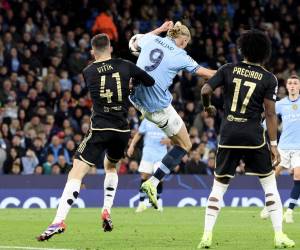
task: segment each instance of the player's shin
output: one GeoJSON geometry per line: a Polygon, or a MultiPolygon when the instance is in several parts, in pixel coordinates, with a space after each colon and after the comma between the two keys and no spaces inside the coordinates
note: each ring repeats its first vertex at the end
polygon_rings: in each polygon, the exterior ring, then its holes
{"type": "Polygon", "coordinates": [[[70,209],[72,205],[76,200],[79,194],[82,179],[86,174],[89,170],[90,166],[81,160],[75,159],[73,163],[73,167],[70,172],[68,176],[68,180],[66,184],[62,195],[60,199],[59,204],[56,215],[52,224],[60,223],[61,221],[65,220],[70,209]]]}
{"type": "Polygon", "coordinates": [[[214,226],[219,213],[221,209],[221,205],[223,201],[223,197],[229,185],[230,184],[224,184],[216,180],[214,180],[214,182],[211,193],[210,194],[207,203],[205,215],[205,222],[204,233],[208,232],[212,232],[214,226]]]}
{"type": "Polygon", "coordinates": [[[56,215],[54,219],[52,224],[60,223],[61,221],[65,220],[70,209],[72,205],[78,197],[81,184],[81,180],[77,179],[69,179],[66,184],[62,195],[60,199],[59,204],[56,215]]]}
{"type": "Polygon", "coordinates": [[[109,213],[112,207],[118,184],[118,176],[115,168],[114,171],[107,172],[105,177],[104,184],[104,199],[103,210],[106,209],[107,209],[109,213]]]}
{"type": "Polygon", "coordinates": [[[278,232],[282,232],[282,221],[283,217],[282,212],[282,205],[279,193],[278,192],[275,176],[275,174],[274,173],[269,176],[260,179],[261,184],[265,193],[265,205],[270,215],[270,216],[275,233],[278,232]]]}
{"type": "Polygon", "coordinates": [[[187,153],[184,149],[177,145],[175,145],[165,156],[162,160],[162,161],[159,167],[155,172],[154,175],[148,180],[156,187],[157,187],[159,183],[163,178],[164,176],[168,174],[180,163],[183,156],[187,153]]]}

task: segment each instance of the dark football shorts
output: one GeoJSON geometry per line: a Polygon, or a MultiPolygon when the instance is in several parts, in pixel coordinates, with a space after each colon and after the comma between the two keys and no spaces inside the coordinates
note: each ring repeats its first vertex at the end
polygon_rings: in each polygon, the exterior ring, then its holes
{"type": "Polygon", "coordinates": [[[88,132],[76,151],[75,158],[83,161],[88,164],[92,166],[94,165],[98,166],[100,164],[102,152],[106,150],[106,155],[109,160],[114,163],[117,163],[124,155],[125,148],[127,147],[130,136],[130,132],[121,132],[108,130],[102,131],[92,130],[88,132]]]}
{"type": "Polygon", "coordinates": [[[256,149],[247,149],[225,148],[218,148],[216,159],[216,163],[215,174],[216,177],[229,177],[231,178],[235,176],[236,169],[242,159],[245,163],[245,174],[249,175],[266,176],[270,175],[273,170],[270,151],[268,146],[266,143],[263,147],[256,149]]]}

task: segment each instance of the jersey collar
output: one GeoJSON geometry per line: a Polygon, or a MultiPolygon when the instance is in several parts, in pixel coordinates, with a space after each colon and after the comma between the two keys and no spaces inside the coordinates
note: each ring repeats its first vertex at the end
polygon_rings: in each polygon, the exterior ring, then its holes
{"type": "Polygon", "coordinates": [[[300,95],[298,95],[298,98],[294,100],[291,100],[289,97],[288,95],[287,97],[290,102],[296,102],[300,99],[300,95]]]}
{"type": "Polygon", "coordinates": [[[171,41],[177,46],[175,40],[171,38],[168,36],[165,37],[167,38],[171,41]]]}
{"type": "Polygon", "coordinates": [[[249,65],[257,66],[260,67],[266,71],[269,71],[265,68],[263,68],[265,67],[261,65],[261,64],[249,62],[245,60],[244,60],[241,62],[249,65]]]}
{"type": "Polygon", "coordinates": [[[261,64],[249,62],[245,60],[241,61],[246,64],[249,64],[250,65],[262,67],[262,65],[261,64]]]}

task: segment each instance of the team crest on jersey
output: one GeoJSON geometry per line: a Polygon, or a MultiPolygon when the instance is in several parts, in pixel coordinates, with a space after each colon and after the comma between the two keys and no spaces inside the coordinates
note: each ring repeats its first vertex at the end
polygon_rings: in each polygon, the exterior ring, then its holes
{"type": "Polygon", "coordinates": [[[297,104],[293,104],[292,107],[293,110],[297,110],[298,109],[298,105],[297,104]]]}

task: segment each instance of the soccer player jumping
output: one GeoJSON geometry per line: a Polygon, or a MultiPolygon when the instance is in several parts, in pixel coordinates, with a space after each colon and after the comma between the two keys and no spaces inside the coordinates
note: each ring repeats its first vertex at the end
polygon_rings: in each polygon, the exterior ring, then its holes
{"type": "Polygon", "coordinates": [[[236,167],[242,158],[246,166],[245,170],[246,174],[258,176],[261,184],[265,193],[265,203],[271,218],[272,223],[275,234],[274,243],[276,248],[280,248],[295,247],[294,241],[289,239],[282,231],[282,205],[277,188],[275,176],[272,164],[276,166],[280,163],[280,155],[277,149],[277,118],[275,110],[276,93],[278,84],[275,76],[263,68],[262,66],[269,58],[271,54],[271,43],[268,37],[262,32],[255,30],[251,30],[241,35],[238,42],[241,51],[244,57],[244,61],[236,64],[227,64],[221,67],[213,77],[203,87],[201,93],[205,110],[211,116],[215,115],[215,107],[210,104],[210,98],[215,88],[222,86],[224,87],[224,108],[225,110],[220,132],[221,136],[218,148],[215,172],[215,178],[212,189],[208,199],[205,215],[205,224],[203,237],[197,248],[209,248],[212,244],[212,233],[216,220],[221,208],[223,197],[228,187],[230,179],[234,177],[236,167]],[[270,143],[270,150],[267,144],[263,127],[261,124],[261,112],[265,112],[266,121],[270,143]]]}
{"type": "Polygon", "coordinates": [[[157,209],[157,192],[156,188],[165,175],[169,174],[174,167],[179,164],[182,158],[190,149],[192,145],[185,125],[183,121],[171,104],[172,96],[168,89],[179,71],[184,70],[205,78],[209,78],[216,72],[202,67],[188,55],[184,49],[187,45],[191,38],[189,29],[178,21],[173,27],[173,22],[169,21],[164,23],[162,26],[136,40],[135,45],[136,49],[140,48],[141,51],[136,65],[151,75],[155,80],[155,85],[149,88],[139,86],[135,89],[135,93],[130,98],[136,108],[143,114],[145,118],[151,121],[164,131],[166,135],[170,138],[174,146],[164,157],[161,162],[159,167],[150,179],[142,184],[141,189],[147,194],[152,205],[157,209]],[[167,37],[160,37],[157,35],[167,30],[167,37]]]}
{"type": "Polygon", "coordinates": [[[83,70],[83,75],[91,96],[93,104],[90,129],[76,151],[76,156],[61,198],[59,204],[56,215],[52,223],[37,239],[41,241],[47,240],[56,234],[64,232],[66,228],[64,221],[72,205],[76,200],[79,194],[81,183],[84,176],[88,173],[90,166],[99,165],[102,152],[106,150],[104,165],[106,174],[104,182],[104,203],[101,216],[103,221],[102,226],[104,231],[111,231],[113,227],[110,215],[110,210],[112,206],[118,183],[118,177],[116,169],[116,164],[123,155],[130,136],[130,131],[127,118],[128,107],[130,103],[128,97],[130,91],[129,84],[130,78],[135,78],[138,82],[147,86],[152,86],[155,80],[145,72],[132,63],[121,59],[112,59],[110,42],[107,34],[98,34],[92,38],[91,42],[92,48],[92,53],[95,57],[95,61],[83,70]]]}
{"type": "MultiPolygon", "coordinates": [[[[294,186],[293,187],[290,194],[290,200],[288,208],[284,214],[283,218],[286,223],[293,223],[293,210],[296,205],[300,195],[300,140],[299,142],[300,134],[300,130],[299,126],[300,122],[300,81],[297,75],[292,75],[288,80],[287,78],[286,87],[289,95],[276,103],[276,113],[280,115],[282,120],[282,132],[280,138],[278,147],[282,160],[280,164],[276,169],[276,175],[279,175],[283,168],[292,169],[293,171],[294,186]]],[[[266,208],[264,208],[261,213],[261,217],[264,219],[270,216],[266,208]]]]}

